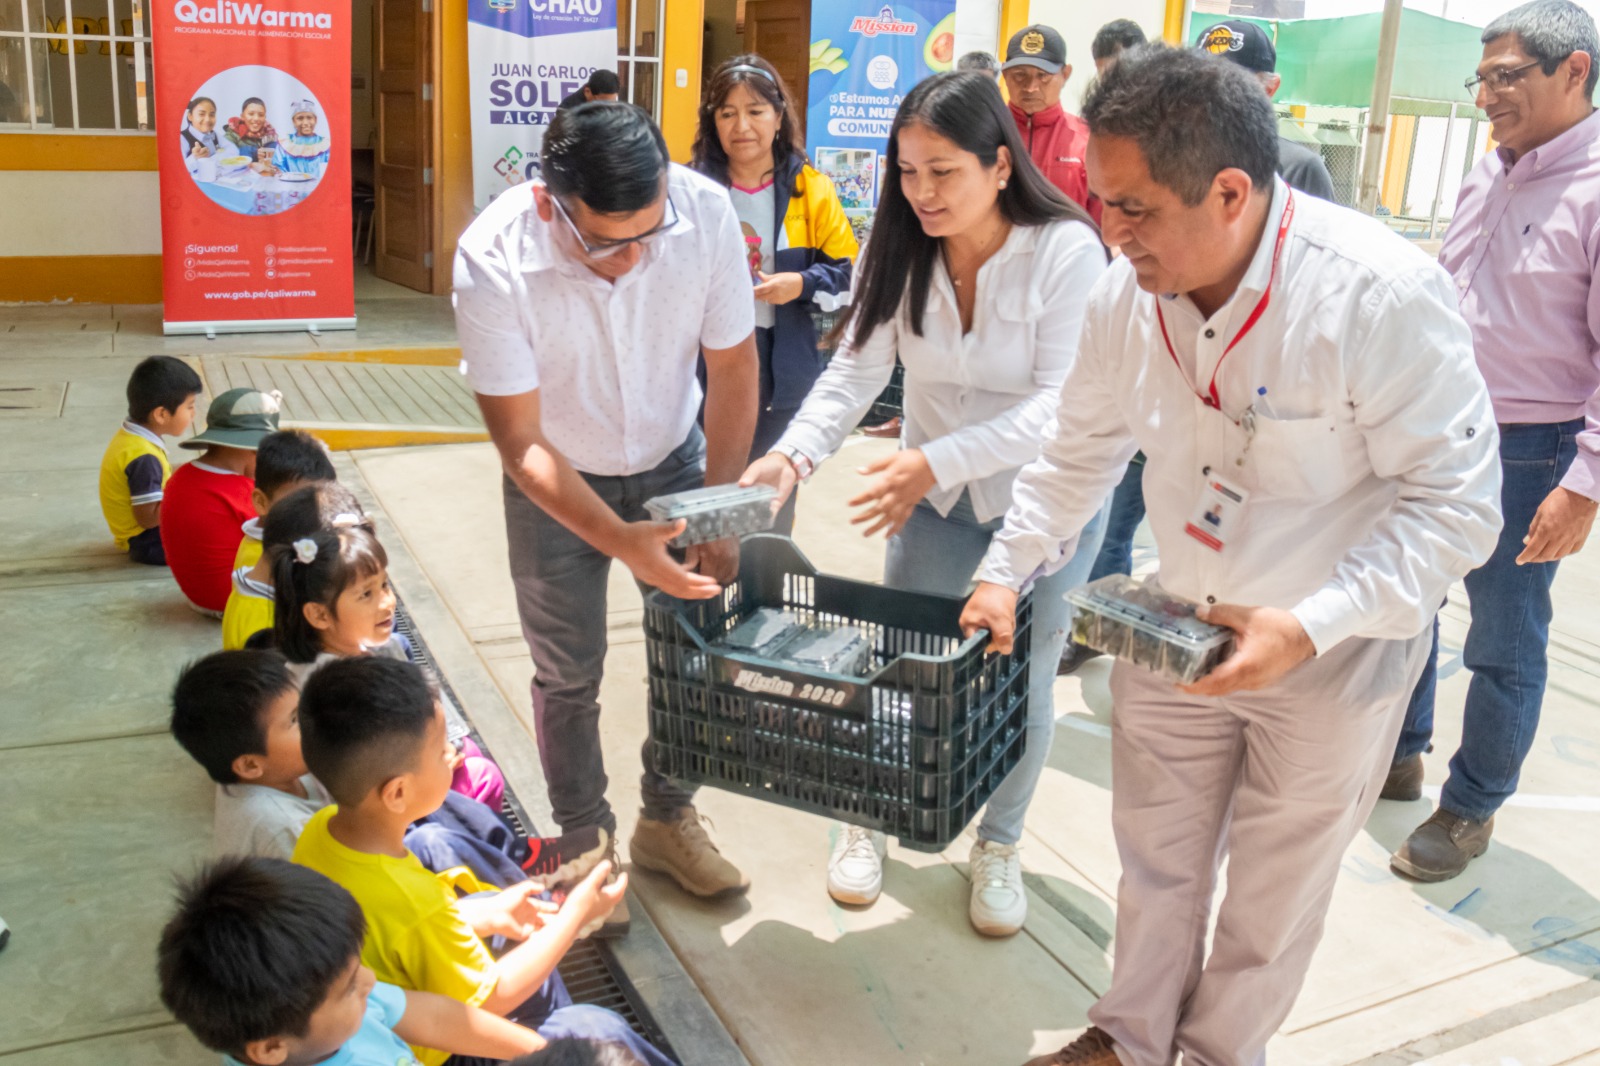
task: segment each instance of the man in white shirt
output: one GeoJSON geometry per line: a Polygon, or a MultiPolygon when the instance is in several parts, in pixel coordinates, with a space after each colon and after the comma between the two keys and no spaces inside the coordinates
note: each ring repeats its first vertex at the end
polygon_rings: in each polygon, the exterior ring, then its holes
{"type": "MultiPolygon", "coordinates": [[[[683,524],[648,522],[644,502],[657,496],[737,480],[750,450],[758,406],[758,377],[749,275],[735,212],[723,188],[669,161],[664,140],[644,112],[629,105],[596,103],[558,113],[543,143],[542,180],[502,192],[461,237],[454,268],[455,306],[464,367],[502,461],[510,560],[522,626],[536,667],[532,688],[536,734],[555,819],[564,833],[599,826],[614,850],[616,819],[606,799],[598,698],[607,643],[605,591],[612,558],[627,564],[640,585],[685,598],[713,597],[738,571],[735,539],[690,548],[680,564],[666,548],[683,524]],[[701,398],[695,363],[703,352],[706,368],[706,436],[695,424],[701,398]]],[[[643,810],[629,850],[634,865],[669,874],[688,891],[706,897],[743,892],[749,881],[712,845],[692,805],[693,791],[656,772],[646,744],[642,785],[643,810]]]]}
{"type": "Polygon", "coordinates": [[[1271,105],[1248,73],[1195,52],[1158,47],[1124,54],[1093,89],[1083,111],[1091,127],[1090,183],[1105,205],[1104,238],[1124,251],[1091,296],[1078,358],[1064,384],[1056,434],[1017,480],[1014,502],[962,621],[1008,647],[1017,590],[1037,569],[1058,564],[1137,448],[1146,453],[1145,487],[1164,589],[1202,604],[1205,617],[1237,631],[1234,655],[1206,678],[1182,688],[1122,661],[1113,671],[1112,821],[1122,863],[1113,984],[1089,1014],[1094,1026],[1068,1047],[1033,1063],[1090,1066],[1167,1066],[1181,1052],[1187,1062],[1256,1064],[1296,998],[1318,939],[1343,853],[1375,803],[1406,703],[1429,647],[1427,626],[1449,583],[1488,557],[1499,529],[1495,420],[1449,280],[1436,264],[1370,219],[1292,190],[1275,176],[1277,132],[1271,105]],[[1207,926],[1220,860],[1229,856],[1228,887],[1208,954],[1207,926]]]}

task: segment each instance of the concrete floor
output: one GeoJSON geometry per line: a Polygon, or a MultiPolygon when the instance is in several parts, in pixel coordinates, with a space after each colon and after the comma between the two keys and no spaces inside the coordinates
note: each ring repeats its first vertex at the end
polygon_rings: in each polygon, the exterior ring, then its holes
{"type": "MultiPolygon", "coordinates": [[[[179,664],[215,646],[214,624],[188,612],[166,574],[128,565],[109,544],[95,499],[94,476],[105,441],[121,416],[121,384],[144,343],[122,352],[90,322],[150,320],[137,309],[0,309],[0,389],[65,386],[54,408],[0,412],[0,675],[9,679],[0,713],[0,911],[16,932],[0,959],[0,1065],[212,1062],[163,1014],[154,992],[152,943],[169,904],[171,873],[189,869],[209,848],[209,784],[164,735],[165,696],[179,664]]],[[[636,879],[636,899],[751,1062],[761,1066],[899,1063],[1009,1065],[1069,1038],[1109,977],[1118,865],[1108,826],[1106,666],[1099,661],[1057,684],[1058,736],[1030,818],[1024,861],[1033,898],[1027,930],[1008,941],[980,940],[965,923],[965,840],[938,857],[891,847],[884,898],[868,910],[836,907],[822,889],[831,828],[825,820],[709,790],[701,798],[720,842],[756,879],[747,900],[704,905],[647,874],[636,879]]],[[[1559,579],[1550,694],[1521,793],[1500,817],[1492,850],[1458,881],[1427,888],[1389,875],[1386,854],[1427,812],[1427,804],[1383,804],[1347,854],[1325,941],[1298,1006],[1271,1049],[1271,1061],[1298,1065],[1431,1062],[1436,1066],[1600,1066],[1600,703],[1600,554],[1570,561],[1559,579]]],[[[456,689],[516,783],[537,782],[537,762],[526,722],[529,667],[506,580],[495,456],[484,444],[363,451],[341,458],[341,474],[380,509],[381,535],[398,557],[397,576],[456,689]]],[[[638,596],[620,566],[613,575],[611,645],[602,722],[615,804],[629,830],[637,804],[636,751],[644,730],[644,667],[638,596]]],[[[886,445],[863,441],[830,464],[802,494],[797,541],[822,570],[876,578],[883,548],[845,530],[843,500],[856,479],[852,467],[886,445]]],[[[1439,785],[1460,724],[1465,597],[1447,608],[1438,753],[1429,759],[1429,784],[1439,785]]],[[[691,989],[667,967],[638,971],[687,1020],[701,1009],[691,989]]],[[[267,353],[245,337],[238,354],[267,353]]],[[[694,1060],[721,1066],[733,1053],[694,1060]]],[[[188,338],[186,355],[211,350],[188,338]]]]}

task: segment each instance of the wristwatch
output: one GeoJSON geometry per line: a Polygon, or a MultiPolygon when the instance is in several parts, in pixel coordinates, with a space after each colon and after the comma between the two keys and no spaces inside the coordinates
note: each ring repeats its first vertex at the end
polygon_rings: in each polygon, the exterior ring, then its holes
{"type": "Polygon", "coordinates": [[[771,450],[775,453],[782,455],[789,459],[797,474],[800,481],[807,481],[815,471],[815,465],[811,459],[792,446],[779,445],[771,450]]]}

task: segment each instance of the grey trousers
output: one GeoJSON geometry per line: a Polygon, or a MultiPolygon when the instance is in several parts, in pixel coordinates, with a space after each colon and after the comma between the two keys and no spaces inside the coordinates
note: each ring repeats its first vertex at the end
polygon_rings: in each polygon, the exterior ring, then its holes
{"type": "MultiPolygon", "coordinates": [[[[616,818],[606,798],[607,783],[599,725],[599,695],[607,648],[607,587],[612,558],[587,543],[534,503],[507,477],[503,489],[510,564],[522,629],[536,669],[531,688],[536,738],[554,817],[563,832],[596,825],[615,833],[616,818]]],[[[626,521],[646,520],[645,500],[704,485],[705,443],[700,430],[694,427],[687,441],[653,469],[631,476],[582,475],[606,505],[626,521]]],[[[645,814],[658,819],[691,802],[695,790],[682,787],[654,770],[647,741],[643,753],[642,795],[645,814]]]]}
{"type": "Polygon", "coordinates": [[[1124,1066],[1168,1066],[1182,1052],[1186,1066],[1257,1066],[1265,1062],[1265,1046],[1293,1007],[1318,942],[1343,854],[1372,811],[1388,769],[1404,711],[1431,644],[1426,631],[1407,641],[1353,639],[1300,666],[1272,688],[1218,699],[1191,697],[1151,674],[1119,661],[1113,671],[1112,800],[1114,833],[1121,861],[1112,987],[1089,1012],[1090,1020],[1114,1038],[1124,1066]],[[1218,868],[1228,858],[1228,884],[1209,955],[1204,950],[1218,868]]]}

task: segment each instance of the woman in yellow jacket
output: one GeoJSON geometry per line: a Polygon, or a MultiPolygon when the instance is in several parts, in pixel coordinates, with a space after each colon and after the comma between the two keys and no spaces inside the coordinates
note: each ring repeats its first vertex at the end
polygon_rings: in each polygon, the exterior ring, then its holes
{"type": "MultiPolygon", "coordinates": [[[[831,181],[809,165],[798,129],[796,106],[776,68],[759,56],[748,54],[728,58],[714,73],[700,107],[691,166],[727,187],[740,221],[750,263],[760,359],[760,409],[751,458],[763,456],[780,437],[824,367],[812,310],[835,310],[848,290],[858,244],[831,181]]],[[[786,533],[793,525],[792,499],[779,518],[778,529],[786,533]]]]}

